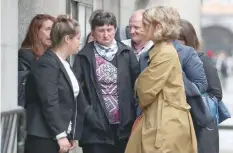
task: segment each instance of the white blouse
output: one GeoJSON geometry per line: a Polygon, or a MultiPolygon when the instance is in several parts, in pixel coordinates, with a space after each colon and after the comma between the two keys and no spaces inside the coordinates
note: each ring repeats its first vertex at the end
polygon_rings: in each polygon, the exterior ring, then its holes
{"type": "Polygon", "coordinates": [[[66,70],[66,72],[67,72],[72,84],[73,89],[74,93],[74,96],[75,100],[78,95],[79,93],[80,88],[79,90],[79,85],[77,80],[72,70],[71,69],[70,64],[65,60],[58,56],[66,70]]]}
{"type": "MultiPolygon", "coordinates": [[[[57,55],[60,60],[62,63],[71,81],[72,86],[74,93],[74,99],[76,99],[79,93],[79,89],[80,90],[78,82],[72,70],[71,69],[70,64],[68,62],[57,55]]],[[[56,137],[57,141],[59,139],[67,136],[68,133],[69,135],[72,129],[72,122],[70,121],[68,128],[66,132],[63,132],[57,135],[56,137]]]]}

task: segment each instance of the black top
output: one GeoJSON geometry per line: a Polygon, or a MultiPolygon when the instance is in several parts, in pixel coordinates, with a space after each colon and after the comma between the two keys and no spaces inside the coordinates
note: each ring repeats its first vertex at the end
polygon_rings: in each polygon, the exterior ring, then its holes
{"type": "Polygon", "coordinates": [[[28,78],[26,85],[26,97],[27,107],[26,111],[27,115],[27,130],[28,134],[40,137],[49,138],[55,138],[59,134],[67,130],[70,120],[73,124],[72,131],[72,139],[79,139],[82,134],[82,128],[84,117],[85,112],[88,108],[88,105],[82,105],[86,104],[85,99],[81,88],[76,101],[74,98],[73,90],[72,86],[71,81],[63,65],[60,60],[54,52],[50,50],[48,50],[33,64],[30,72],[28,78]]]}
{"type": "Polygon", "coordinates": [[[19,50],[18,55],[18,71],[21,71],[30,70],[32,62],[36,60],[36,58],[31,49],[23,49],[23,48],[19,50]]]}
{"type": "Polygon", "coordinates": [[[26,103],[25,102],[25,84],[33,62],[36,61],[36,57],[34,55],[32,50],[30,49],[23,49],[23,48],[19,50],[18,55],[18,105],[24,107],[25,107],[26,103]]]}
{"type": "Polygon", "coordinates": [[[222,100],[222,90],[220,80],[218,75],[217,70],[213,63],[211,59],[202,52],[199,52],[198,54],[200,58],[203,63],[203,65],[205,72],[208,84],[207,93],[209,93],[211,95],[215,96],[218,100],[222,100]]]}

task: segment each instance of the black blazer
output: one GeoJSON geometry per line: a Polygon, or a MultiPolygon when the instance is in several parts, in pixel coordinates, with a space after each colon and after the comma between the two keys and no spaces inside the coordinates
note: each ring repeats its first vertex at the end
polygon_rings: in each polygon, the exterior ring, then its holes
{"type": "Polygon", "coordinates": [[[54,52],[48,49],[42,57],[33,64],[26,85],[26,103],[27,125],[27,130],[28,134],[40,137],[49,138],[55,138],[59,134],[65,131],[67,131],[69,123],[72,119],[72,130],[71,139],[80,139],[82,134],[84,115],[86,110],[88,106],[83,104],[86,104],[83,94],[81,86],[80,91],[77,99],[74,99],[73,90],[71,82],[69,77],[63,65],[60,60],[54,52]]]}
{"type": "Polygon", "coordinates": [[[37,60],[36,59],[36,58],[32,50],[33,49],[28,49],[20,48],[18,54],[18,105],[24,107],[25,107],[25,83],[26,81],[31,68],[32,63],[37,60]]]}
{"type": "Polygon", "coordinates": [[[219,101],[223,100],[222,99],[222,89],[220,80],[218,74],[217,70],[212,60],[202,52],[199,52],[198,54],[200,58],[203,63],[203,65],[205,72],[208,84],[207,93],[211,96],[215,96],[218,100],[219,101]]]}

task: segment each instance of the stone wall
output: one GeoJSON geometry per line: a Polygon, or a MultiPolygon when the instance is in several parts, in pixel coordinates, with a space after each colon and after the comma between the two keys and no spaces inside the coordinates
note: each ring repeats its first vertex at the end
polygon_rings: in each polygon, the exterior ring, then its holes
{"type": "Polygon", "coordinates": [[[55,16],[59,15],[60,14],[65,14],[66,12],[66,0],[19,0],[18,17],[19,15],[18,26],[19,31],[18,36],[19,40],[18,42],[18,46],[20,46],[24,38],[28,27],[30,22],[35,15],[38,14],[44,14],[42,13],[49,14],[55,16]]]}

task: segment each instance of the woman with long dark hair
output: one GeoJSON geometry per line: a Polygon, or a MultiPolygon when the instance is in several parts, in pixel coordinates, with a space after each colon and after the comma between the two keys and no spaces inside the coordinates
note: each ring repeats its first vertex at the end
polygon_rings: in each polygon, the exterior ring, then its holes
{"type": "Polygon", "coordinates": [[[21,106],[25,106],[25,84],[27,76],[31,68],[31,66],[32,62],[39,58],[44,52],[51,44],[50,36],[50,32],[53,24],[55,20],[55,18],[50,15],[46,14],[37,14],[32,20],[30,24],[25,38],[22,43],[18,53],[18,104],[21,106]]]}
{"type": "MultiPolygon", "coordinates": [[[[208,96],[209,96],[214,99],[217,99],[217,101],[221,101],[222,99],[222,90],[220,81],[218,75],[217,70],[211,59],[203,52],[200,51],[200,43],[197,36],[196,32],[193,26],[189,21],[182,19],[180,22],[181,28],[181,32],[179,38],[180,43],[192,47],[197,51],[200,58],[203,63],[203,66],[205,71],[206,77],[208,84],[207,92],[208,96]]],[[[216,123],[212,123],[207,127],[212,129],[210,130],[209,130],[196,124],[194,119],[194,122],[197,139],[198,145],[198,153],[218,153],[219,151],[219,141],[218,128],[216,123]]]]}
{"type": "Polygon", "coordinates": [[[50,15],[46,14],[37,14],[32,20],[29,26],[26,36],[21,45],[21,51],[24,49],[31,49],[31,50],[37,58],[42,55],[47,48],[51,45],[50,34],[51,29],[54,21],[55,21],[55,18],[50,15]]]}

